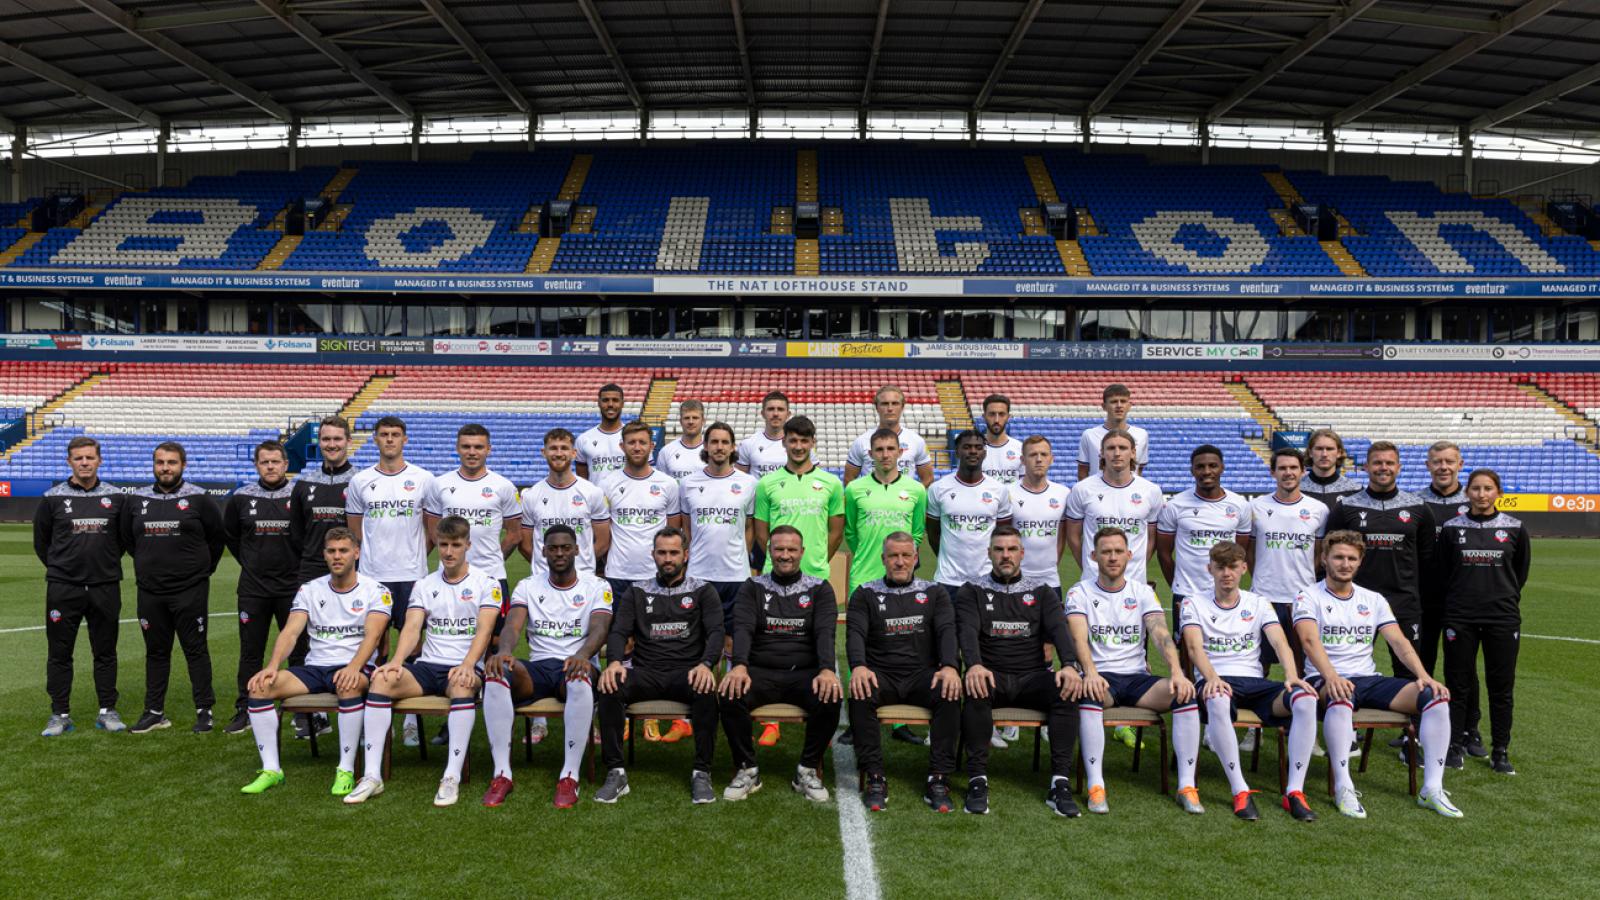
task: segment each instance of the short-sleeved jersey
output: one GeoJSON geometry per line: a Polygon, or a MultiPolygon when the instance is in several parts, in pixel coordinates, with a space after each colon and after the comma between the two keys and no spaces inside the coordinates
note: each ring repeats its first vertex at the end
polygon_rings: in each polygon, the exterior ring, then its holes
{"type": "Polygon", "coordinates": [[[621,444],[621,427],[612,432],[605,432],[597,425],[578,435],[574,445],[574,463],[587,465],[587,478],[598,484],[611,474],[622,470],[625,464],[625,457],[621,444]]]}
{"type": "Polygon", "coordinates": [[[1085,579],[1069,588],[1066,601],[1068,617],[1079,616],[1086,620],[1091,658],[1098,672],[1118,674],[1143,674],[1149,672],[1145,651],[1145,617],[1152,614],[1163,615],[1163,609],[1153,590],[1143,581],[1125,579],[1122,590],[1110,591],[1100,585],[1097,579],[1085,579]]]}
{"type": "MultiPolygon", "coordinates": [[[[1324,579],[1306,587],[1295,597],[1294,622],[1309,621],[1316,623],[1323,647],[1337,674],[1345,678],[1379,675],[1373,657],[1373,649],[1381,628],[1397,622],[1388,602],[1380,593],[1353,584],[1349,597],[1341,597],[1332,593],[1324,579]]],[[[1308,656],[1303,674],[1308,677],[1320,674],[1308,656]]]]}
{"type": "Polygon", "coordinates": [[[749,549],[746,543],[746,526],[755,507],[757,478],[733,468],[727,475],[713,476],[702,467],[680,480],[680,508],[691,531],[689,574],[702,580],[717,582],[738,582],[749,577],[749,549]]]}
{"type": "Polygon", "coordinates": [[[1059,537],[1063,518],[1066,514],[1069,488],[1047,480],[1044,488],[1036,492],[1028,488],[1020,480],[1009,486],[1014,526],[1020,531],[1023,550],[1022,573],[1025,577],[1041,579],[1053,587],[1060,589],[1059,560],[1059,537]]]}
{"type": "Polygon", "coordinates": [[[362,516],[359,571],[385,582],[417,581],[428,573],[426,534],[423,516],[425,499],[431,491],[433,475],[409,462],[400,472],[393,474],[384,473],[374,466],[362,470],[352,477],[346,492],[346,514],[362,516]]]}
{"type": "Polygon", "coordinates": [[[331,576],[325,575],[300,586],[290,610],[306,613],[308,620],[306,631],[309,643],[305,664],[309,666],[344,666],[353,661],[364,639],[366,617],[373,612],[388,617],[392,610],[392,598],[388,589],[376,578],[358,573],[355,586],[341,593],[331,586],[331,576]]]}
{"type": "Polygon", "coordinates": [[[499,580],[470,566],[461,581],[452,583],[445,578],[442,568],[430,573],[414,586],[408,610],[421,608],[426,616],[423,627],[424,641],[419,658],[421,662],[452,667],[463,663],[477,633],[478,615],[483,610],[501,611],[502,601],[499,580]]]}
{"type": "Polygon", "coordinates": [[[1008,486],[1015,484],[1020,481],[1024,473],[1022,441],[1009,435],[1004,443],[997,445],[988,442],[986,434],[985,457],[983,468],[984,474],[1008,486]]]}
{"type": "Polygon", "coordinates": [[[594,574],[596,567],[594,545],[593,522],[611,519],[604,492],[591,481],[574,476],[573,481],[563,487],[553,486],[548,477],[520,492],[520,507],[523,527],[530,530],[532,537],[532,572],[537,573],[546,570],[543,554],[545,532],[553,525],[562,524],[572,528],[576,534],[579,551],[577,567],[581,573],[594,574]]]}
{"type": "Polygon", "coordinates": [[[477,479],[468,480],[457,470],[435,477],[432,490],[425,500],[424,510],[428,513],[438,517],[459,516],[470,523],[470,544],[467,561],[473,569],[485,572],[500,580],[506,577],[505,559],[501,543],[503,524],[507,519],[516,520],[521,513],[517,490],[512,482],[497,473],[486,469],[477,479]]]}
{"type": "Polygon", "coordinates": [[[1187,597],[1212,592],[1214,584],[1207,568],[1211,546],[1226,540],[1231,541],[1251,534],[1252,522],[1250,506],[1241,495],[1225,488],[1221,497],[1213,500],[1201,499],[1192,488],[1172,497],[1161,511],[1157,523],[1159,532],[1175,535],[1173,593],[1187,597]]]}
{"type": "Polygon", "coordinates": [[[652,469],[647,476],[633,476],[623,470],[611,476],[602,486],[611,517],[611,543],[607,558],[607,575],[612,578],[634,581],[649,579],[654,576],[656,569],[652,556],[654,535],[668,525],[668,519],[681,513],[679,483],[661,470],[652,469]]]}
{"type": "Polygon", "coordinates": [[[613,597],[609,583],[603,578],[579,572],[574,584],[563,589],[551,584],[547,571],[533,574],[519,582],[512,594],[510,606],[525,608],[527,615],[526,632],[530,661],[568,658],[577,654],[587,638],[592,614],[596,612],[611,614],[613,605],[613,597]]]}
{"type": "MultiPolygon", "coordinates": [[[[1101,444],[1107,432],[1105,425],[1101,424],[1090,427],[1083,432],[1080,438],[1077,462],[1087,465],[1090,474],[1098,473],[1101,469],[1101,444]]],[[[1142,468],[1148,464],[1149,438],[1147,430],[1137,425],[1126,424],[1124,428],[1133,437],[1135,446],[1135,468],[1142,468]]]]}
{"type": "Polygon", "coordinates": [[[851,553],[849,580],[852,589],[884,576],[882,549],[885,538],[897,532],[909,532],[920,544],[925,532],[927,490],[915,477],[899,471],[894,482],[884,484],[870,471],[845,486],[845,525],[844,540],[851,553]]]}
{"type": "Polygon", "coordinates": [[[1274,603],[1291,605],[1298,591],[1315,581],[1315,550],[1317,541],[1325,536],[1329,509],[1322,501],[1303,495],[1293,503],[1279,500],[1275,494],[1264,494],[1250,501],[1254,555],[1254,568],[1252,572],[1252,590],[1274,603]]]}
{"type": "MultiPolygon", "coordinates": [[[[917,466],[932,465],[932,458],[928,451],[925,439],[912,429],[902,426],[898,433],[901,452],[897,465],[900,470],[914,476],[917,466]]],[[[868,472],[875,466],[870,454],[871,448],[871,438],[877,429],[873,428],[858,436],[852,443],[847,453],[847,463],[856,467],[862,473],[868,472]]]]}
{"type": "Polygon", "coordinates": [[[658,450],[654,460],[654,467],[666,473],[671,477],[680,481],[692,474],[701,471],[705,464],[701,457],[704,439],[692,447],[685,445],[682,436],[666,443],[658,450]]]}
{"type": "Polygon", "coordinates": [[[1213,668],[1219,676],[1260,678],[1261,674],[1260,654],[1263,643],[1263,632],[1266,627],[1281,627],[1269,600],[1251,591],[1240,591],[1239,601],[1228,609],[1217,604],[1213,593],[1186,598],[1180,610],[1180,629],[1199,628],[1204,648],[1213,668]]]}
{"type": "MultiPolygon", "coordinates": [[[[814,466],[802,474],[797,474],[783,466],[763,476],[758,483],[754,518],[768,524],[769,530],[788,524],[800,530],[803,542],[801,569],[808,575],[825,579],[829,577],[828,534],[830,517],[844,515],[844,488],[839,478],[823,469],[814,466]]],[[[764,571],[771,572],[772,561],[769,553],[764,571]]]]}
{"type": "Polygon", "coordinates": [[[757,431],[738,443],[735,463],[746,467],[749,473],[759,480],[767,474],[777,469],[783,468],[787,460],[787,454],[781,434],[777,439],[768,438],[764,431],[757,431]]]}
{"type": "Polygon", "coordinates": [[[1160,488],[1148,479],[1134,474],[1125,485],[1117,486],[1105,481],[1103,473],[1092,475],[1074,485],[1067,499],[1066,517],[1082,522],[1082,546],[1080,564],[1084,580],[1094,580],[1098,575],[1098,566],[1093,557],[1095,534],[1103,527],[1118,527],[1126,533],[1131,557],[1126,570],[1135,580],[1144,581],[1150,550],[1150,535],[1166,503],[1160,488]]]}
{"type": "Polygon", "coordinates": [[[939,522],[939,540],[938,563],[934,580],[939,583],[960,585],[977,580],[991,571],[988,553],[989,537],[999,520],[1013,518],[1009,488],[985,474],[978,482],[970,484],[961,480],[955,471],[934,482],[928,491],[927,518],[939,522]]]}

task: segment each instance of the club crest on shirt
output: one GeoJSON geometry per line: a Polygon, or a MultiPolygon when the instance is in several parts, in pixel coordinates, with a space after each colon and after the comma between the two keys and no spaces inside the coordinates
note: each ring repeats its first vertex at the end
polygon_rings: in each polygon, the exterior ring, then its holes
{"type": "Polygon", "coordinates": [[[494,490],[490,487],[486,486],[481,489],[480,494],[483,498],[488,499],[494,497],[494,490]]]}
{"type": "Polygon", "coordinates": [[[1125,609],[1131,610],[1137,608],[1138,602],[1136,598],[1131,594],[1123,599],[1123,605],[1125,609]]]}
{"type": "Polygon", "coordinates": [[[1052,497],[1048,499],[1048,506],[1052,509],[1056,509],[1060,507],[1060,501],[1056,498],[1052,497]]]}
{"type": "Polygon", "coordinates": [[[1400,510],[1397,515],[1397,518],[1403,523],[1409,523],[1412,517],[1409,511],[1405,510],[1400,510]]]}
{"type": "Polygon", "coordinates": [[[811,597],[807,594],[801,594],[797,600],[798,605],[803,609],[809,608],[812,602],[811,597]]]}
{"type": "Polygon", "coordinates": [[[1358,614],[1362,616],[1366,616],[1370,614],[1370,609],[1365,603],[1358,603],[1356,609],[1358,614]]]}
{"type": "MultiPolygon", "coordinates": [[[[112,508],[112,502],[110,497],[102,497],[100,500],[100,504],[102,508],[108,509],[112,508]]],[[[69,509],[70,511],[70,504],[69,509]]]]}
{"type": "Polygon", "coordinates": [[[359,598],[355,598],[352,602],[350,608],[352,612],[361,612],[364,607],[363,601],[359,598]]]}
{"type": "Polygon", "coordinates": [[[660,496],[662,493],[662,489],[659,485],[653,484],[649,486],[649,492],[651,496],[660,496]]]}
{"type": "MultiPolygon", "coordinates": [[[[1308,521],[1311,517],[1311,512],[1307,509],[1302,508],[1298,513],[1299,517],[1302,521],[1308,521]]],[[[1270,509],[1269,514],[1270,516],[1270,509]]]]}
{"type": "Polygon", "coordinates": [[[989,491],[983,491],[980,496],[981,502],[987,504],[994,502],[994,498],[989,491]]]}
{"type": "Polygon", "coordinates": [[[1226,505],[1224,508],[1224,518],[1233,519],[1237,518],[1237,509],[1231,505],[1226,505]]]}
{"type": "Polygon", "coordinates": [[[459,594],[459,598],[461,602],[470,602],[473,598],[473,591],[469,588],[463,588],[459,594]]]}
{"type": "Polygon", "coordinates": [[[1249,622],[1253,621],[1254,617],[1253,613],[1250,610],[1246,609],[1241,611],[1240,616],[1241,621],[1245,622],[1249,622]]]}
{"type": "Polygon", "coordinates": [[[910,493],[902,491],[898,494],[897,499],[902,502],[909,502],[911,499],[910,493]]]}
{"type": "Polygon", "coordinates": [[[1024,593],[1021,598],[1021,602],[1028,607],[1032,607],[1036,602],[1035,596],[1031,593],[1024,593]]]}
{"type": "Polygon", "coordinates": [[[1468,513],[1469,507],[1467,504],[1461,504],[1456,508],[1457,515],[1464,515],[1468,513]]]}
{"type": "Polygon", "coordinates": [[[915,602],[919,604],[926,604],[928,601],[928,595],[924,592],[919,591],[914,596],[915,602]]]}
{"type": "Polygon", "coordinates": [[[685,610],[690,610],[694,608],[694,599],[692,595],[686,595],[680,599],[680,607],[685,610]]]}
{"type": "Polygon", "coordinates": [[[738,496],[742,494],[742,488],[739,484],[735,483],[730,485],[729,489],[731,494],[738,496]]]}
{"type": "Polygon", "coordinates": [[[1135,492],[1130,495],[1130,502],[1134,505],[1140,505],[1143,501],[1142,494],[1135,492]]]}
{"type": "Polygon", "coordinates": [[[825,490],[825,485],[821,482],[817,480],[812,480],[810,484],[812,491],[821,492],[825,490]]]}
{"type": "Polygon", "coordinates": [[[1509,534],[1504,530],[1496,530],[1494,537],[1497,542],[1503,543],[1509,541],[1509,534]]]}
{"type": "Polygon", "coordinates": [[[187,510],[189,507],[189,503],[187,499],[179,499],[176,505],[179,510],[187,510]]]}
{"type": "Polygon", "coordinates": [[[406,479],[402,485],[402,489],[408,492],[414,491],[416,487],[415,482],[410,479],[406,479]]]}
{"type": "Polygon", "coordinates": [[[585,505],[584,498],[579,494],[574,494],[571,503],[572,506],[577,507],[581,507],[585,505]]]}

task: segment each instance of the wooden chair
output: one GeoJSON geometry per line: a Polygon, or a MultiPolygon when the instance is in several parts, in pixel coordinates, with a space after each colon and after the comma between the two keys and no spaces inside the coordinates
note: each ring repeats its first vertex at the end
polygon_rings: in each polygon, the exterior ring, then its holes
{"type": "MultiPolygon", "coordinates": [[[[531,763],[533,759],[532,728],[534,718],[549,718],[558,719],[564,716],[565,704],[552,696],[518,706],[514,710],[515,716],[523,719],[525,760],[531,763]]],[[[590,735],[584,735],[582,739],[584,743],[584,756],[588,769],[591,782],[597,781],[596,756],[590,735]]]]}
{"type": "Polygon", "coordinates": [[[681,702],[658,700],[629,703],[626,708],[627,724],[628,766],[633,766],[635,750],[635,736],[639,730],[639,719],[688,719],[690,714],[690,705],[681,702]]]}
{"type": "MultiPolygon", "coordinates": [[[[1159,732],[1160,790],[1163,794],[1169,793],[1168,752],[1168,735],[1166,720],[1157,712],[1137,707],[1124,707],[1116,706],[1103,709],[1103,726],[1110,728],[1127,726],[1135,729],[1135,740],[1131,770],[1138,773],[1142,754],[1142,734],[1144,728],[1153,727],[1159,732]]],[[[1077,772],[1077,790],[1081,793],[1084,789],[1084,767],[1079,766],[1077,772]]]]}
{"type": "MultiPolygon", "coordinates": [[[[1365,773],[1371,756],[1375,729],[1398,729],[1403,731],[1407,739],[1404,749],[1408,771],[1408,790],[1411,795],[1416,795],[1418,790],[1417,769],[1418,736],[1411,715],[1384,709],[1357,709],[1353,716],[1353,727],[1358,732],[1365,732],[1358,772],[1365,773]]],[[[1331,797],[1334,792],[1333,766],[1328,766],[1328,790],[1331,797]]]]}

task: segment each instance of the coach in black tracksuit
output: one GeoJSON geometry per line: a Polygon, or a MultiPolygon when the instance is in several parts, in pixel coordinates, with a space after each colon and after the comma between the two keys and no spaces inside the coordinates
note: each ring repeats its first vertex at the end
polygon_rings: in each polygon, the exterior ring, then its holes
{"type": "MultiPolygon", "coordinates": [[[[274,619],[281,631],[302,581],[299,577],[301,550],[289,534],[291,485],[286,476],[286,453],[280,443],[271,440],[255,448],[255,462],[260,476],[257,481],[240,487],[229,497],[222,517],[226,547],[241,567],[237,588],[240,646],[237,676],[236,722],[247,707],[249,679],[261,669],[270,628],[274,619]]],[[[289,659],[290,666],[302,662],[306,651],[303,640],[289,659]]],[[[243,718],[241,731],[248,727],[247,713],[243,718]]]]}
{"type": "Polygon", "coordinates": [[[139,734],[171,725],[163,713],[175,633],[187,661],[197,715],[194,729],[198,734],[212,729],[211,709],[215,701],[207,639],[209,580],[224,552],[224,531],[219,509],[203,488],[183,481],[185,455],[182,446],[173,441],[160,444],[154,452],[155,483],[127,496],[120,514],[122,538],[133,558],[138,593],[137,610],[146,645],[146,684],[145,713],[130,731],[139,734]]]}
{"type": "Polygon", "coordinates": [[[97,478],[101,452],[93,438],[78,437],[69,442],[68,456],[74,476],[48,489],[36,509],[33,522],[35,553],[46,568],[45,627],[47,640],[46,685],[53,715],[69,716],[73,674],[73,655],[80,624],[87,620],[96,692],[103,719],[100,726],[121,731],[120,720],[114,716],[117,702],[117,647],[120,614],[123,547],[117,518],[124,499],[120,491],[97,478]]]}
{"type": "MultiPolygon", "coordinates": [[[[1451,706],[1453,743],[1459,744],[1477,727],[1479,684],[1476,670],[1478,653],[1481,647],[1488,691],[1491,726],[1492,763],[1497,770],[1510,769],[1506,756],[1511,736],[1515,672],[1520,640],[1520,595],[1529,575],[1530,539],[1520,520],[1488,508],[1452,518],[1441,531],[1439,570],[1446,595],[1444,658],[1445,679],[1452,696],[1451,706]]],[[[1473,473],[1473,480],[1486,477],[1481,471],[1473,473]]]]}
{"type": "Polygon", "coordinates": [[[319,447],[323,456],[319,468],[302,471],[293,483],[289,500],[289,538],[299,555],[298,581],[303,584],[329,573],[322,550],[327,532],[334,528],[347,526],[345,489],[355,471],[346,458],[348,429],[343,419],[331,416],[319,425],[319,447]]]}
{"type": "MultiPolygon", "coordinates": [[[[1422,619],[1420,636],[1423,645],[1419,656],[1430,677],[1435,671],[1444,624],[1444,610],[1446,599],[1444,579],[1438,565],[1440,561],[1436,556],[1432,571],[1423,574],[1421,582],[1422,619]]],[[[1449,520],[1467,513],[1469,506],[1464,486],[1458,480],[1453,482],[1448,492],[1441,492],[1438,485],[1431,483],[1418,493],[1434,519],[1437,535],[1449,520]]]]}
{"type": "MultiPolygon", "coordinates": [[[[1422,580],[1430,577],[1438,528],[1426,503],[1417,494],[1397,489],[1395,482],[1399,472],[1398,452],[1392,443],[1373,442],[1367,456],[1368,487],[1346,496],[1331,508],[1326,531],[1353,530],[1362,534],[1367,548],[1354,581],[1360,586],[1381,593],[1388,602],[1404,634],[1418,652],[1422,653],[1422,580]]],[[[1415,676],[1390,650],[1394,676],[1413,681],[1415,676]]]]}

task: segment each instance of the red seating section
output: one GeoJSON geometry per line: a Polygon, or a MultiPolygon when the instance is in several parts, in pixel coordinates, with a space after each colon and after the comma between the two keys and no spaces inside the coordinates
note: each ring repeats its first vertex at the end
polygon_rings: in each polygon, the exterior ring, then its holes
{"type": "Polygon", "coordinates": [[[1465,373],[1317,372],[1253,372],[1244,379],[1269,406],[1406,407],[1539,407],[1544,404],[1515,387],[1517,376],[1507,373],[1465,373]]]}
{"type": "Polygon", "coordinates": [[[1104,387],[1120,382],[1130,389],[1134,405],[1133,416],[1137,419],[1139,406],[1236,406],[1236,402],[1223,385],[1229,374],[1206,372],[1166,372],[1098,371],[1028,372],[976,371],[964,372],[961,377],[968,400],[975,405],[994,392],[1007,396],[1014,406],[1101,406],[1104,387]]]}
{"type": "Polygon", "coordinates": [[[1584,415],[1590,415],[1589,411],[1600,410],[1600,374],[1573,372],[1571,373],[1543,373],[1527,377],[1558,400],[1569,405],[1584,415]]]}
{"type": "Polygon", "coordinates": [[[600,386],[610,381],[621,387],[629,405],[642,402],[652,379],[652,370],[581,367],[550,367],[528,368],[504,366],[395,367],[396,380],[383,392],[382,405],[392,408],[397,400],[485,400],[575,402],[593,402],[600,386]]]}
{"type": "Polygon", "coordinates": [[[834,403],[870,403],[877,390],[885,385],[894,385],[903,390],[909,404],[935,404],[938,400],[934,382],[950,377],[953,373],[933,370],[729,369],[698,368],[661,371],[663,376],[678,378],[674,400],[697,399],[707,402],[731,402],[759,404],[764,396],[772,390],[782,390],[794,404],[834,403]]]}
{"type": "Polygon", "coordinates": [[[324,365],[217,364],[207,363],[100,363],[97,368],[113,376],[94,390],[95,396],[225,398],[247,398],[350,397],[371,377],[372,369],[368,367],[324,365]]]}

